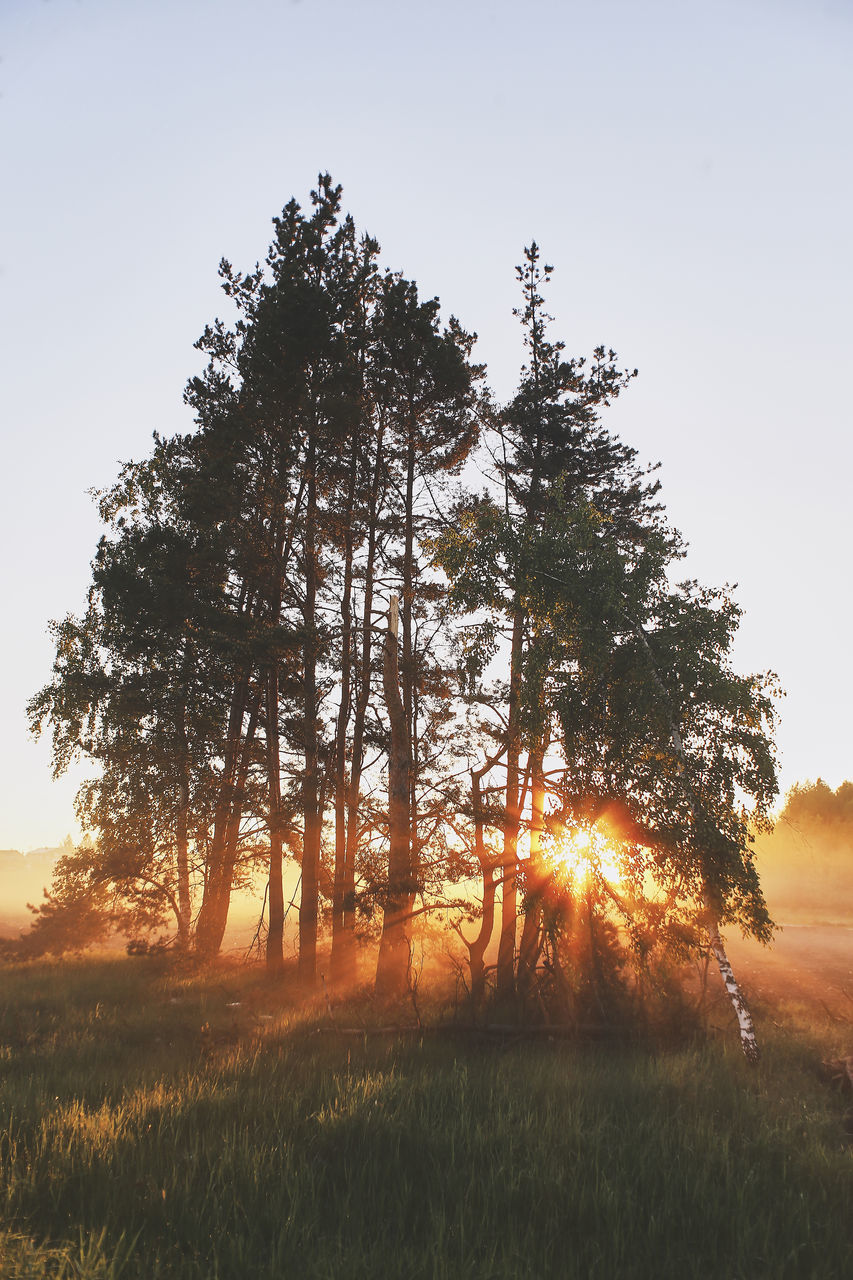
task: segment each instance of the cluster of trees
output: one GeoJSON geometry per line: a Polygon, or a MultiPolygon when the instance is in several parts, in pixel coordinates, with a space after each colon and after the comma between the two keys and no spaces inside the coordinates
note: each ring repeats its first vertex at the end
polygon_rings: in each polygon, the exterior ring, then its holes
{"type": "Polygon", "coordinates": [[[56,622],[54,677],[29,703],[33,731],[51,730],[56,771],[82,754],[98,767],[78,796],[79,819],[95,838],[65,879],[91,889],[131,931],[155,930],[171,919],[178,946],[212,957],[221,946],[233,889],[265,869],[266,962],[277,971],[283,960],[283,859],[299,863],[299,978],[309,988],[317,978],[319,945],[331,948],[326,972],[339,988],[353,981],[362,938],[379,936],[376,987],[385,996],[407,989],[413,924],[439,909],[462,940],[473,998],[485,998],[496,937],[495,989],[501,999],[581,1009],[585,992],[602,1007],[617,932],[641,968],[656,948],[712,946],[724,963],[718,924],[731,921],[763,938],[771,927],[752,858],[751,831],[767,821],[776,790],[771,676],[738,676],[730,662],[739,609],[726,593],[672,580],[682,547],[659,502],[656,478],[604,424],[602,414],[633,378],[603,346],[588,359],[570,358],[551,336],[542,294],[551,271],[532,244],[518,270],[526,358],[515,397],[498,408],[472,355],[473,337],[400,274],[380,267],[378,243],[341,214],[341,191],[323,174],[306,212],[293,200],[282,211],[265,264],[243,274],[224,261],[219,269],[237,321],[210,325],[197,344],[209,363],[185,390],[197,424],[190,434],[156,440],[150,458],[127,465],[99,502],[104,525],[85,613],[56,622]],[[556,874],[560,851],[580,832],[606,838],[621,861],[617,884],[591,853],[583,875],[556,874]]]}
{"type": "Polygon", "coordinates": [[[823,779],[818,778],[816,782],[807,782],[794,785],[788,793],[780,818],[795,827],[816,828],[837,826],[853,829],[853,781],[844,781],[834,791],[823,779]]]}
{"type": "Polygon", "coordinates": [[[757,838],[755,848],[763,887],[782,922],[809,925],[853,923],[853,781],[844,781],[835,790],[819,777],[815,782],[804,782],[791,787],[774,830],[757,838]]]}

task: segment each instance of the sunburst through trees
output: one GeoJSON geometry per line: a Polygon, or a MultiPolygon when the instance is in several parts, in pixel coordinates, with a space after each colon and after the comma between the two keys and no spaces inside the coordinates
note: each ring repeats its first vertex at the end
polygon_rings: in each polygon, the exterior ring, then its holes
{"type": "Polygon", "coordinates": [[[516,396],[497,407],[473,358],[473,337],[399,273],[380,267],[378,243],[341,212],[341,189],[323,174],[306,212],[293,199],[281,213],[266,263],[242,274],[223,261],[221,279],[237,318],[208,326],[198,344],[208,367],[186,387],[196,429],[156,445],[99,498],[103,526],[86,613],[57,622],[54,677],[29,703],[33,730],[50,730],[57,773],[81,755],[96,766],[77,803],[92,846],[66,860],[32,937],[50,947],[51,922],[86,896],[132,937],[159,935],[208,958],[220,949],[234,889],[265,882],[263,931],[271,970],[284,965],[286,863],[298,869],[298,979],[310,991],[322,967],[338,991],[361,979],[378,942],[377,989],[390,999],[411,988],[412,935],[439,917],[465,958],[468,993],[475,1008],[493,998],[516,1019],[611,1020],[643,996],[659,958],[715,951],[749,1042],[719,929],[732,922],[765,939],[771,927],[752,859],[751,833],[767,821],[775,791],[773,676],[738,676],[730,663],[739,610],[726,593],[672,582],[682,543],[665,518],[654,471],[605,426],[606,409],[635,377],[606,346],[574,359],[551,334],[543,296],[551,271],[531,244],[518,271],[525,359],[516,396]]]}

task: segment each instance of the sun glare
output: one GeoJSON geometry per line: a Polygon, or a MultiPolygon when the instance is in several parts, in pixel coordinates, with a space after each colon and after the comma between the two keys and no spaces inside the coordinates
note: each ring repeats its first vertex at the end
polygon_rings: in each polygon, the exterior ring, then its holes
{"type": "Polygon", "coordinates": [[[601,831],[594,827],[590,829],[566,830],[550,849],[549,856],[556,870],[579,885],[588,882],[594,873],[598,873],[610,882],[618,882],[621,878],[621,871],[619,851],[601,831]]]}

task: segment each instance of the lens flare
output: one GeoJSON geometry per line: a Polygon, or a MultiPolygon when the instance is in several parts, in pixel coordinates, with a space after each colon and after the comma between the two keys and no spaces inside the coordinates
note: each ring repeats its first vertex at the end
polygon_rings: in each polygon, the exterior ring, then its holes
{"type": "Polygon", "coordinates": [[[556,873],[569,879],[578,886],[587,883],[598,874],[610,882],[619,882],[622,877],[620,851],[599,829],[594,827],[572,830],[566,829],[558,840],[554,842],[547,853],[556,873]]]}

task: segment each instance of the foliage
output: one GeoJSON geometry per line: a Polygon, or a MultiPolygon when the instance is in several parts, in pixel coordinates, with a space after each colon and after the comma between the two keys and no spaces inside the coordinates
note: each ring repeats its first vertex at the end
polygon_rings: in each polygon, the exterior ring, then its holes
{"type": "Polygon", "coordinates": [[[100,868],[89,841],[77,848],[72,848],[60,855],[55,866],[51,890],[45,891],[43,903],[29,906],[36,917],[29,931],[16,942],[4,942],[3,954],[25,958],[81,952],[94,945],[103,943],[120,921],[110,884],[98,875],[92,877],[93,866],[100,868]]]}
{"type": "Polygon", "coordinates": [[[56,772],[81,755],[96,767],[77,797],[78,816],[96,840],[67,863],[44,916],[77,909],[86,892],[136,937],[173,929],[179,946],[210,958],[222,944],[232,892],[253,867],[267,869],[267,962],[283,968],[283,858],[300,864],[299,979],[310,989],[318,978],[318,947],[331,940],[330,979],[339,989],[356,980],[356,940],[380,935],[378,986],[399,996],[410,981],[413,921],[439,911],[465,942],[476,1000],[486,997],[486,954],[499,908],[497,992],[509,1008],[573,1008],[572,1018],[615,1020],[672,957],[698,952],[729,922],[766,941],[772,927],[753,859],[753,833],[769,826],[777,782],[773,742],[775,677],[736,673],[731,652],[741,611],[728,592],[675,581],[682,540],[666,521],[655,471],[607,427],[606,412],[636,377],[605,344],[578,358],[552,337],[543,295],[552,272],[532,243],[517,270],[524,358],[516,394],[496,407],[473,360],[474,336],[402,274],[380,266],[378,243],[342,211],[342,190],[322,173],[306,210],[292,199],[281,212],[265,262],[245,273],[223,260],[219,272],[234,320],[214,320],[196,344],[208,364],[186,385],[195,431],[155,443],[149,459],[127,465],[98,502],[104,525],[85,613],[56,622],[53,678],[29,703],[32,730],[51,732],[56,772]],[[617,886],[599,869],[573,898],[552,867],[562,840],[604,833],[622,862],[617,886]],[[481,935],[468,940],[473,890],[482,879],[481,935]],[[399,598],[399,641],[390,626],[390,597],[399,598]]]}
{"type": "Polygon", "coordinates": [[[853,782],[844,781],[834,791],[819,777],[815,783],[807,782],[794,785],[786,796],[786,801],[780,815],[781,819],[795,826],[812,827],[832,824],[853,827],[853,782]]]}

